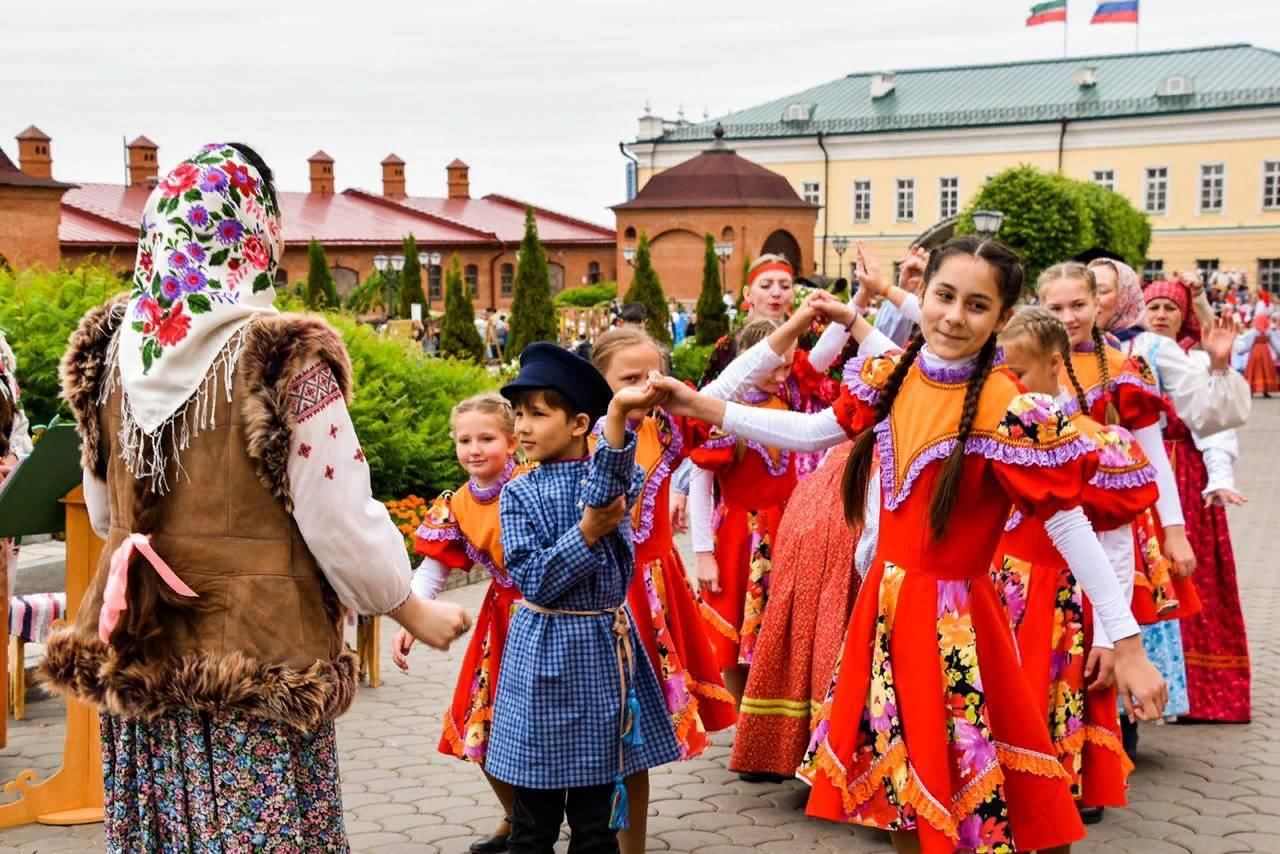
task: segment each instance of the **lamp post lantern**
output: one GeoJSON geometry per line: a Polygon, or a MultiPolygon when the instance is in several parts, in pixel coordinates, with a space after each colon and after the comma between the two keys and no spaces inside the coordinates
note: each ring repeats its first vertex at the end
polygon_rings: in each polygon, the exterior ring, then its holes
{"type": "Polygon", "coordinates": [[[731,242],[723,242],[714,244],[714,251],[720,262],[721,268],[721,279],[722,289],[727,295],[727,282],[726,265],[734,250],[734,244],[731,242]]]}
{"type": "Polygon", "coordinates": [[[993,238],[999,233],[1004,217],[1004,212],[993,210],[975,210],[972,215],[975,229],[979,236],[985,239],[993,238]]]}
{"type": "Polygon", "coordinates": [[[623,248],[622,252],[624,260],[628,265],[634,267],[636,252],[636,248],[628,246],[623,248]]]}
{"type": "Polygon", "coordinates": [[[842,235],[837,235],[832,240],[832,245],[836,252],[838,257],[838,269],[843,271],[843,256],[849,245],[849,237],[842,235]]]}

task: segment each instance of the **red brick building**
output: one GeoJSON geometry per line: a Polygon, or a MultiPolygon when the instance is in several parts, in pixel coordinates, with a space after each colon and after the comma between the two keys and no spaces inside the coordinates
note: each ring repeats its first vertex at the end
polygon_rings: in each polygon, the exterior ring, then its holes
{"type": "MultiPolygon", "coordinates": [[[[382,193],[353,189],[335,192],[335,161],[320,150],[309,158],[309,192],[279,192],[286,249],[276,281],[283,284],[306,278],[308,241],[314,238],[324,246],[339,292],[346,293],[374,270],[374,256],[400,254],[404,237],[413,233],[421,255],[440,253],[444,267],[455,252],[460,256],[466,281],[478,306],[509,306],[527,203],[500,194],[471,197],[468,165],[457,159],[446,167],[447,194],[441,198],[406,195],[406,163],[393,154],[382,161],[382,193]]],[[[124,273],[134,266],[137,228],[145,202],[160,173],[157,144],[142,136],[127,145],[129,184],[68,184],[52,180],[51,139],[33,127],[18,136],[20,169],[0,151],[0,260],[17,269],[37,263],[50,267],[97,259],[124,273]]],[[[553,289],[616,278],[615,236],[611,229],[535,206],[539,235],[547,253],[553,289]]],[[[432,308],[443,308],[442,267],[429,267],[424,258],[423,281],[432,308]]]]}
{"type": "Polygon", "coordinates": [[[801,276],[813,273],[815,263],[811,255],[819,206],[802,200],[785,177],[741,157],[723,143],[723,130],[718,128],[714,145],[694,158],[652,176],[633,199],[613,208],[617,218],[617,265],[620,294],[630,285],[632,271],[624,259],[623,251],[636,245],[640,232],[649,235],[652,263],[667,296],[684,301],[696,300],[701,287],[707,233],[718,243],[733,244],[733,252],[724,266],[726,290],[735,291],[740,283],[744,260],[769,252],[785,255],[801,276]]]}

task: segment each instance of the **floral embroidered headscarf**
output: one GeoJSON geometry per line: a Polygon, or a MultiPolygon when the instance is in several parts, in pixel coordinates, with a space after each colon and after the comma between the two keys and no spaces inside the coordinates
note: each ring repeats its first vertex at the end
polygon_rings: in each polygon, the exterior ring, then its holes
{"type": "Polygon", "coordinates": [[[165,468],[200,430],[213,424],[211,398],[220,382],[229,400],[231,381],[249,323],[258,315],[275,313],[273,280],[283,249],[279,210],[260,173],[238,149],[226,144],[210,144],[176,166],[150,194],[141,221],[132,291],[115,346],[123,404],[122,455],[135,477],[150,477],[161,490],[165,489],[165,468]]]}
{"type": "Polygon", "coordinates": [[[1183,350],[1189,350],[1201,341],[1201,327],[1193,309],[1190,288],[1182,281],[1155,280],[1143,290],[1144,306],[1157,298],[1171,300],[1178,308],[1182,316],[1181,326],[1174,336],[1183,350]]]}
{"type": "Polygon", "coordinates": [[[1115,331],[1140,326],[1145,305],[1141,282],[1135,270],[1124,262],[1108,258],[1098,258],[1087,265],[1092,268],[1104,265],[1111,267],[1117,273],[1117,298],[1115,310],[1104,331],[1115,331]]]}

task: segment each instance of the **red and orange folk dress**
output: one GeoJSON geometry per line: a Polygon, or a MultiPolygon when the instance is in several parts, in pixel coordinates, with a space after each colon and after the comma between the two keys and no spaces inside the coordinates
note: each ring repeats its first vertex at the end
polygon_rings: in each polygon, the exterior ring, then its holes
{"type": "MultiPolygon", "coordinates": [[[[1086,690],[1084,667],[1095,636],[1093,608],[1040,521],[1015,511],[1007,524],[991,575],[1008,610],[1024,672],[1031,686],[1036,710],[1046,722],[1057,754],[1071,778],[1072,795],[1085,807],[1123,806],[1126,802],[1127,777],[1133,766],[1122,748],[1115,685],[1099,690],[1086,690]]],[[[1130,433],[1120,426],[1104,426],[1078,413],[1071,422],[1098,447],[1098,467],[1082,494],[1084,508],[1096,531],[1123,529],[1154,503],[1157,495],[1154,472],[1130,433]]],[[[1132,574],[1131,559],[1116,568],[1117,574],[1132,574]]]]}
{"type": "Polygon", "coordinates": [[[488,747],[496,685],[510,620],[520,593],[504,569],[499,520],[500,492],[510,480],[527,472],[530,467],[517,467],[511,459],[498,482],[483,488],[470,481],[455,492],[442,494],[432,504],[415,537],[415,550],[433,563],[419,569],[413,586],[416,594],[431,599],[443,586],[445,576],[451,570],[469,571],[476,564],[488,571],[492,579],[475,619],[450,706],[445,713],[443,731],[437,750],[444,754],[483,765],[488,747]],[[422,578],[428,578],[424,589],[422,578]]]}
{"type": "MultiPolygon", "coordinates": [[[[690,456],[697,469],[691,482],[690,513],[695,551],[713,551],[718,568],[719,592],[704,589],[701,595],[719,617],[708,622],[717,664],[723,669],[752,662],[769,595],[773,550],[784,509],[797,481],[795,453],[769,447],[713,428],[690,456]],[[703,509],[709,479],[713,479],[719,500],[710,523],[703,509]]],[[[779,397],[753,388],[743,395],[743,405],[787,412],[789,406],[779,397]]]]}
{"type": "MultiPolygon", "coordinates": [[[[670,515],[670,488],[673,471],[686,456],[694,439],[687,421],[656,408],[634,427],[637,437],[636,462],[646,473],[641,495],[633,510],[632,527],[636,569],[627,592],[632,618],[663,692],[682,760],[700,755],[710,743],[708,733],[732,727],[737,717],[733,698],[726,689],[706,630],[706,618],[714,615],[694,590],[674,541],[670,515]]],[[[602,422],[592,434],[592,449],[602,427],[602,422]]]]}
{"type": "Polygon", "coordinates": [[[930,505],[946,458],[953,449],[972,366],[933,365],[924,351],[906,374],[888,418],[872,427],[881,393],[899,357],[861,358],[852,363],[833,413],[849,436],[874,428],[880,457],[881,497],[878,546],[853,611],[832,695],[830,717],[816,726],[813,746],[800,773],[813,784],[808,814],[895,831],[916,831],[924,853],[1033,851],[1067,844],[1084,836],[1066,773],[1056,755],[1037,699],[1022,671],[1006,611],[990,575],[990,565],[1011,509],[1042,519],[1077,506],[1096,461],[1096,451],[1047,396],[1022,393],[1011,377],[999,371],[986,378],[965,452],[955,508],[942,538],[930,535],[930,505]]]}

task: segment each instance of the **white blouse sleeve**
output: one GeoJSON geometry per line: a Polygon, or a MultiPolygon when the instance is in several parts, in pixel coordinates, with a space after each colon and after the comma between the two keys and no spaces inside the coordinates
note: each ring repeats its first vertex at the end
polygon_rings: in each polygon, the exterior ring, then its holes
{"type": "Polygon", "coordinates": [[[802,452],[825,450],[845,441],[848,437],[830,408],[811,414],[746,406],[729,401],[726,406],[723,422],[724,432],[757,441],[769,447],[802,452]]]}
{"type": "Polygon", "coordinates": [[[913,293],[907,293],[898,307],[899,310],[904,317],[913,323],[920,324],[922,320],[921,304],[918,296],[913,293]]]}
{"type": "Polygon", "coordinates": [[[1158,493],[1155,507],[1160,517],[1161,524],[1166,527],[1185,524],[1176,480],[1167,454],[1159,424],[1153,424],[1132,432],[1154,470],[1158,493]]]}
{"type": "Polygon", "coordinates": [[[1091,601],[1107,639],[1115,640],[1125,639],[1140,632],[1130,608],[1130,597],[1125,596],[1112,566],[1084,512],[1079,506],[1055,514],[1044,523],[1045,530],[1091,601]]]}
{"type": "MultiPolygon", "coordinates": [[[[1098,532],[1098,538],[1121,587],[1121,594],[1125,601],[1131,601],[1133,593],[1136,564],[1132,529],[1129,525],[1108,531],[1098,532]]],[[[1110,649],[1114,646],[1103,622],[1099,611],[1095,609],[1093,613],[1094,629],[1093,646],[1110,649]]]]}
{"type": "Polygon", "coordinates": [[[848,329],[842,324],[833,322],[829,324],[808,354],[810,365],[818,372],[825,373],[835,362],[839,357],[850,337],[848,329]]]}
{"type": "Polygon", "coordinates": [[[774,353],[767,339],[759,342],[745,352],[739,355],[721,372],[719,376],[701,389],[700,393],[716,399],[727,400],[736,399],[741,393],[754,385],[757,380],[783,364],[783,358],[774,353]]]}
{"type": "Polygon", "coordinates": [[[432,600],[443,590],[450,570],[447,566],[430,557],[424,556],[420,564],[414,571],[411,583],[411,589],[413,594],[424,600],[432,600]]]}
{"type": "Polygon", "coordinates": [[[880,356],[894,350],[900,349],[894,341],[878,329],[873,328],[866,338],[859,344],[858,356],[880,356]]]}
{"type": "Polygon", "coordinates": [[[372,496],[369,469],[339,387],[327,364],[317,361],[301,372],[290,388],[290,400],[295,420],[288,470],[294,518],[306,544],[342,603],[362,614],[385,614],[398,608],[410,596],[410,568],[403,537],[392,522],[385,506],[372,496]]]}
{"type": "Polygon", "coordinates": [[[89,471],[84,469],[82,480],[84,497],[91,527],[97,536],[105,541],[108,537],[110,526],[110,512],[107,483],[89,471]]]}
{"type": "Polygon", "coordinates": [[[878,544],[881,498],[880,478],[875,475],[868,478],[867,493],[863,523],[863,527],[855,547],[854,558],[854,567],[860,577],[865,577],[871,566],[878,548],[878,544]]]}
{"type": "MultiPolygon", "coordinates": [[[[1156,365],[1161,385],[1179,416],[1194,433],[1204,435],[1239,426],[1247,419],[1251,406],[1251,394],[1248,384],[1241,375],[1229,370],[1220,374],[1211,372],[1206,363],[1191,358],[1174,340],[1154,335],[1157,343],[1154,348],[1156,365]]],[[[1139,350],[1139,355],[1145,355],[1151,347],[1146,350],[1139,350]]]]}
{"type": "Polygon", "coordinates": [[[692,470],[690,481],[689,504],[689,522],[694,551],[698,553],[714,552],[714,534],[713,527],[714,505],[713,490],[714,472],[695,466],[692,470]]]}
{"type": "Polygon", "coordinates": [[[1196,447],[1200,450],[1207,470],[1207,484],[1201,495],[1206,496],[1220,489],[1235,490],[1234,465],[1238,457],[1238,443],[1236,430],[1224,430],[1206,437],[1193,436],[1196,447]]]}

